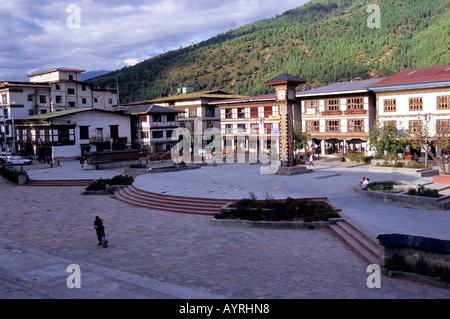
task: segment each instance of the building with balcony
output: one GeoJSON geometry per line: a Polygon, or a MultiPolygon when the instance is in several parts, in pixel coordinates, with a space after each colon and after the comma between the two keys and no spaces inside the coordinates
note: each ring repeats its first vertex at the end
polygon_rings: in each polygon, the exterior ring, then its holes
{"type": "MultiPolygon", "coordinates": [[[[382,125],[384,122],[394,122],[399,130],[405,130],[412,134],[418,131],[426,134],[429,139],[429,147],[438,158],[442,153],[435,141],[439,138],[450,139],[450,65],[440,66],[406,70],[386,78],[370,86],[369,89],[376,94],[376,122],[382,125]]],[[[406,152],[422,152],[425,150],[406,150],[406,152]]]]}
{"type": "MultiPolygon", "coordinates": [[[[194,134],[203,135],[207,129],[215,128],[220,131],[221,125],[221,121],[219,109],[215,102],[235,98],[241,96],[232,95],[226,92],[218,90],[193,92],[193,89],[187,88],[183,88],[178,94],[148,101],[146,103],[159,105],[176,109],[183,112],[179,114],[179,127],[184,128],[191,132],[192,140],[192,146],[194,143],[194,134]]],[[[203,141],[203,148],[207,143],[207,141],[203,141]]]]}
{"type": "Polygon", "coordinates": [[[340,152],[367,152],[369,149],[369,135],[375,122],[376,114],[375,94],[369,90],[369,87],[375,83],[380,81],[380,79],[372,79],[368,80],[340,83],[336,83],[306,91],[301,92],[297,92],[297,98],[301,106],[301,112],[302,130],[310,135],[312,139],[311,143],[311,147],[319,151],[323,155],[340,152]]]}
{"type": "MultiPolygon", "coordinates": [[[[280,121],[279,108],[276,102],[276,93],[250,97],[244,97],[215,102],[220,110],[222,142],[222,148],[236,152],[244,152],[253,153],[268,152],[274,147],[278,147],[278,144],[272,145],[277,142],[280,132],[280,121]]],[[[294,119],[300,120],[300,110],[298,106],[294,108],[294,119]]]]}
{"type": "MultiPolygon", "coordinates": [[[[43,114],[68,110],[83,109],[115,110],[118,104],[117,89],[101,89],[87,83],[81,82],[81,74],[84,70],[69,68],[59,68],[30,75],[28,75],[30,82],[22,82],[4,81],[0,83],[0,94],[1,100],[2,116],[6,115],[5,124],[2,120],[0,124],[2,135],[6,132],[7,140],[7,149],[14,151],[14,135],[13,125],[14,119],[43,114]]],[[[5,143],[2,138],[2,150],[5,143]]]]}
{"type": "Polygon", "coordinates": [[[17,152],[21,155],[39,158],[50,158],[54,160],[63,159],[71,159],[79,157],[86,152],[99,152],[109,150],[123,150],[131,146],[131,137],[130,116],[121,114],[117,112],[107,111],[95,109],[77,109],[71,110],[54,112],[36,115],[20,118],[15,121],[15,143],[17,152]]]}
{"type": "Polygon", "coordinates": [[[133,148],[139,149],[149,154],[163,152],[170,152],[175,144],[179,142],[178,137],[173,137],[173,133],[178,127],[178,119],[180,114],[184,112],[176,109],[150,104],[146,104],[132,103],[125,107],[121,107],[122,112],[131,116],[132,142],[133,148]]]}

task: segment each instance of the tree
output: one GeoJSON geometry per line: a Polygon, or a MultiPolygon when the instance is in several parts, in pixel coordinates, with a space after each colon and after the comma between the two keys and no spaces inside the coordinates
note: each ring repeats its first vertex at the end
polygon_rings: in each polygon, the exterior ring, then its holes
{"type": "Polygon", "coordinates": [[[394,166],[397,162],[398,158],[398,154],[405,146],[409,144],[409,139],[408,141],[409,133],[403,130],[398,130],[395,122],[388,121],[374,126],[373,130],[370,134],[370,145],[375,147],[378,156],[388,155],[389,159],[390,160],[394,159],[394,166]]]}
{"type": "Polygon", "coordinates": [[[426,156],[431,157],[434,162],[438,165],[443,175],[444,174],[450,174],[450,165],[448,157],[444,154],[448,154],[450,150],[450,129],[447,121],[437,122],[435,134],[429,134],[431,133],[426,120],[425,122],[426,124],[418,127],[411,135],[411,145],[415,148],[421,149],[425,150],[426,156]],[[436,157],[431,150],[430,143],[441,153],[439,157],[436,157]]]}
{"type": "Polygon", "coordinates": [[[301,123],[297,122],[294,127],[293,132],[293,146],[294,150],[300,150],[305,148],[307,144],[311,139],[310,135],[306,132],[302,132],[302,128],[301,123]]]}

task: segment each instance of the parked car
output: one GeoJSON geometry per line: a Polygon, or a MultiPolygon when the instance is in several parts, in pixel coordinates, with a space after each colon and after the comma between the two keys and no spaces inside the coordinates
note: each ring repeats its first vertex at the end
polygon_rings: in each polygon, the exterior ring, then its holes
{"type": "Polygon", "coordinates": [[[30,159],[23,158],[20,156],[11,156],[7,158],[7,164],[18,165],[28,165],[32,164],[32,160],[30,159]]]}
{"type": "Polygon", "coordinates": [[[7,153],[3,152],[1,152],[0,155],[0,164],[2,164],[6,162],[6,158],[9,157],[13,156],[12,153],[8,152],[7,153]]]}

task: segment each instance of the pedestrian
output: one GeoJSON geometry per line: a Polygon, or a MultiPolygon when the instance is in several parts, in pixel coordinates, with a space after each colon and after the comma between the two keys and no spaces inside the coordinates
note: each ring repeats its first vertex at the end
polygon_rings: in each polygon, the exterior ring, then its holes
{"type": "Polygon", "coordinates": [[[101,219],[98,215],[97,217],[96,215],[94,223],[94,227],[96,230],[96,232],[98,240],[98,245],[102,245],[104,249],[105,248],[107,247],[107,242],[105,234],[105,228],[103,222],[105,220],[101,219]]]}
{"type": "Polygon", "coordinates": [[[418,162],[418,157],[417,153],[414,153],[413,160],[417,162],[418,162]]]}
{"type": "Polygon", "coordinates": [[[310,166],[311,166],[315,165],[313,164],[314,160],[314,157],[312,153],[310,156],[309,162],[310,166]]]}
{"type": "Polygon", "coordinates": [[[360,185],[362,185],[366,179],[366,177],[363,177],[361,183],[360,181],[360,185]]]}
{"type": "Polygon", "coordinates": [[[361,187],[362,190],[367,190],[369,186],[369,178],[367,178],[362,182],[361,187]]]}

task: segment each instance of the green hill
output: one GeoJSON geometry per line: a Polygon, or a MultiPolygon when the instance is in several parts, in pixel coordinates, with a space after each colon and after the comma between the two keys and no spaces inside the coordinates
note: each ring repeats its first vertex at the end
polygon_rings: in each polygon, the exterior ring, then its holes
{"type": "Polygon", "coordinates": [[[369,0],[313,0],[308,3],[274,18],[259,21],[219,35],[201,43],[152,58],[140,63],[91,80],[95,84],[102,87],[115,87],[117,78],[120,86],[122,103],[156,98],[161,94],[172,94],[181,86],[189,86],[197,90],[219,89],[242,95],[254,95],[272,92],[263,83],[284,72],[306,79],[310,85],[324,85],[332,82],[388,76],[405,69],[450,64],[450,6],[448,0],[369,0]],[[381,11],[381,28],[369,28],[367,21],[374,12],[366,10],[373,3],[378,4],[381,11]]]}

